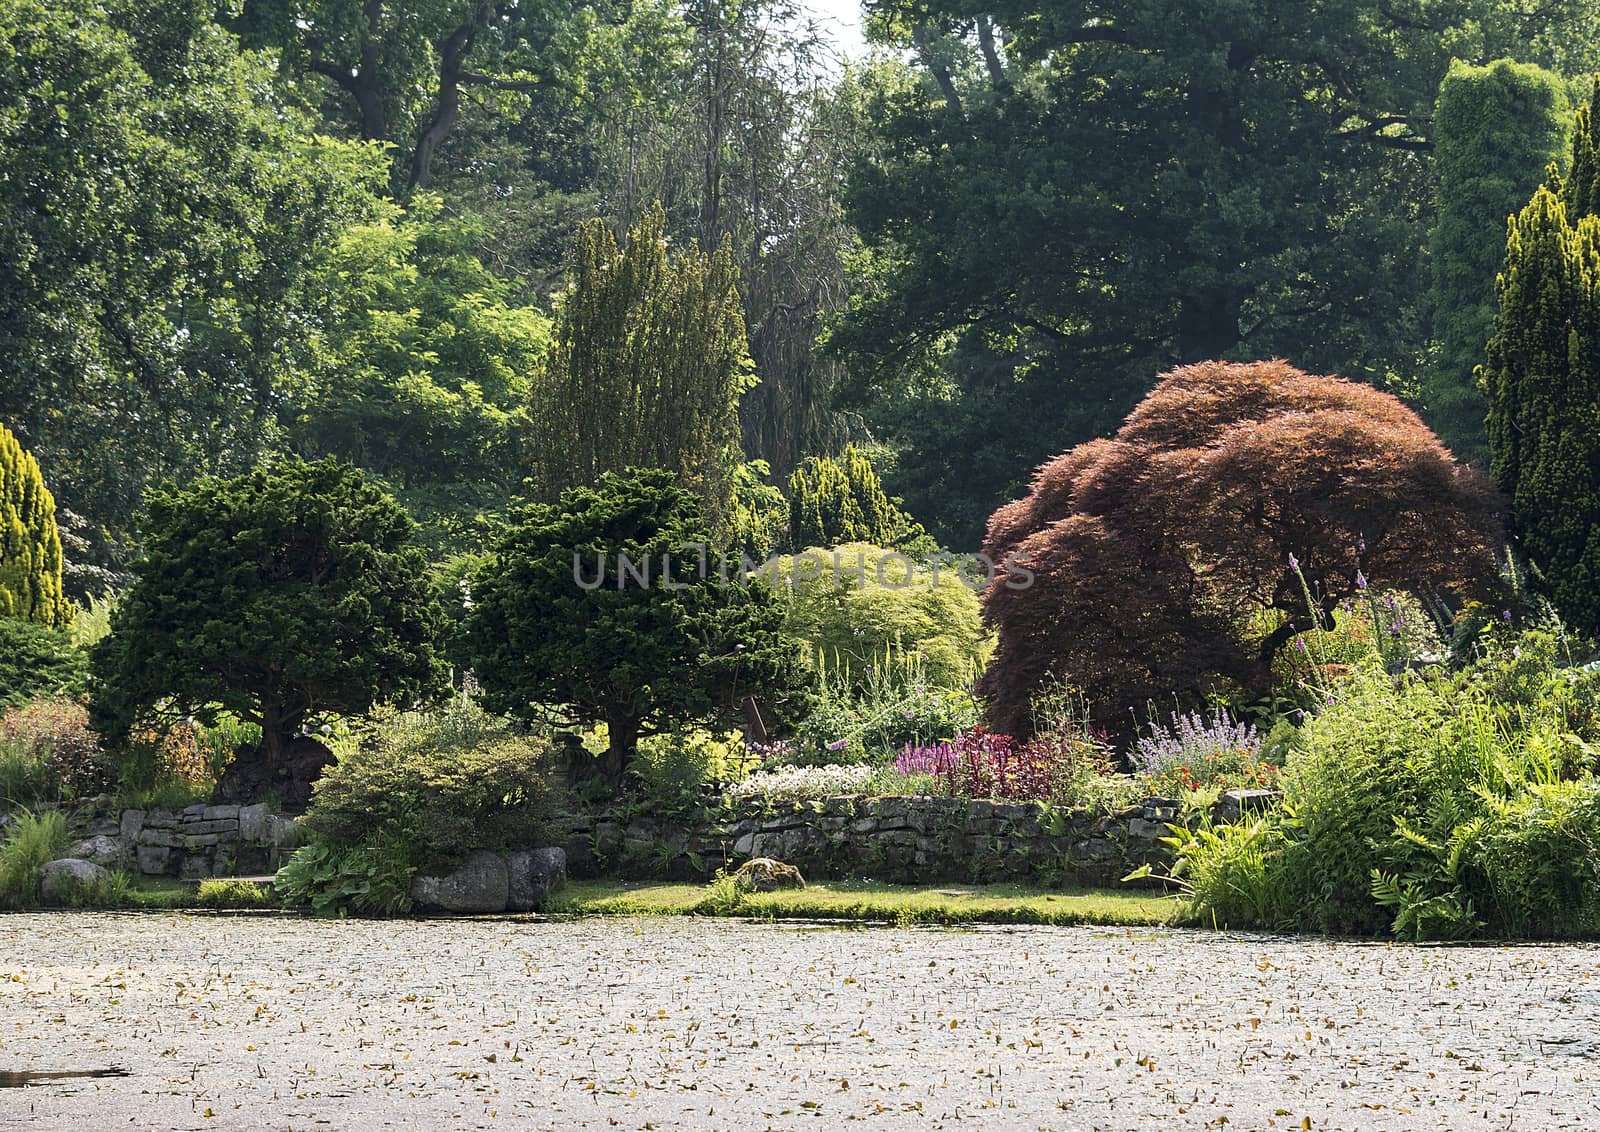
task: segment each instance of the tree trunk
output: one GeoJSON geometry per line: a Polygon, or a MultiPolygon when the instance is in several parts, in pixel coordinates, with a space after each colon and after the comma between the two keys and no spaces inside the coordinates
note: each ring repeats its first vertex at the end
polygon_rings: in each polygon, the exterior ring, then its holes
{"type": "Polygon", "coordinates": [[[600,760],[600,775],[616,795],[620,795],[625,785],[627,772],[634,758],[641,729],[640,720],[631,718],[607,720],[609,747],[600,760]]]}
{"type": "Polygon", "coordinates": [[[438,145],[450,134],[459,114],[461,77],[478,32],[491,18],[493,5],[486,0],[481,0],[467,21],[453,31],[441,49],[438,86],[434,108],[419,132],[413,155],[409,184],[412,189],[427,189],[431,183],[433,159],[438,145]]]}
{"type": "Polygon", "coordinates": [[[289,749],[301,722],[298,716],[287,711],[282,702],[274,697],[268,696],[263,698],[261,714],[262,740],[259,749],[262,763],[270,770],[276,770],[286,762],[289,749]]]}

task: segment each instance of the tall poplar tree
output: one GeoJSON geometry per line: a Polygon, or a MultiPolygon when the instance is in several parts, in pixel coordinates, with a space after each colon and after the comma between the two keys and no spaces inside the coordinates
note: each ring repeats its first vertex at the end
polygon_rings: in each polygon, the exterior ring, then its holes
{"type": "Polygon", "coordinates": [[[1600,170],[1592,100],[1575,114],[1570,174],[1564,179],[1554,174],[1510,225],[1504,267],[1497,280],[1499,311],[1485,369],[1492,470],[1511,498],[1514,529],[1532,562],[1544,575],[1552,597],[1567,621],[1585,632],[1600,632],[1600,216],[1600,170]]]}
{"type": "Polygon", "coordinates": [[[755,384],[729,242],[708,254],[694,247],[670,253],[665,238],[666,213],[658,204],[630,231],[623,247],[602,220],[589,221],[579,232],[571,260],[571,284],[559,303],[554,341],[534,380],[530,401],[536,494],[552,502],[568,487],[593,485],[603,473],[636,466],[674,471],[698,496],[714,532],[723,533],[736,470],[742,462],[738,408],[741,395],[755,384]]]}

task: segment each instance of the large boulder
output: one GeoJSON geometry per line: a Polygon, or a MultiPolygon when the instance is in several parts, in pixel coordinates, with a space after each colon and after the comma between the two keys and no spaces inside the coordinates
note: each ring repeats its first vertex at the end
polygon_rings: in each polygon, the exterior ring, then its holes
{"type": "Polygon", "coordinates": [[[66,859],[84,860],[108,868],[126,868],[132,860],[131,844],[118,836],[98,835],[79,842],[66,853],[66,859]]]}
{"type": "Polygon", "coordinates": [[[795,866],[777,860],[762,857],[750,860],[741,865],[734,874],[735,885],[743,892],[770,892],[785,889],[802,889],[806,887],[802,874],[795,866]]]}
{"type": "Polygon", "coordinates": [[[509,883],[507,909],[516,912],[526,912],[540,910],[551,894],[564,886],[567,878],[567,865],[565,849],[559,848],[543,848],[510,853],[506,855],[509,883]]]}
{"type": "Polygon", "coordinates": [[[86,860],[66,858],[45,863],[40,869],[40,889],[42,902],[49,907],[68,907],[80,904],[97,893],[105,891],[111,880],[111,875],[105,868],[86,860]]]}
{"type": "Polygon", "coordinates": [[[492,852],[479,851],[472,854],[457,868],[448,872],[420,871],[413,879],[410,893],[414,909],[423,913],[469,914],[491,914],[505,912],[509,898],[509,872],[506,861],[492,852]]]}

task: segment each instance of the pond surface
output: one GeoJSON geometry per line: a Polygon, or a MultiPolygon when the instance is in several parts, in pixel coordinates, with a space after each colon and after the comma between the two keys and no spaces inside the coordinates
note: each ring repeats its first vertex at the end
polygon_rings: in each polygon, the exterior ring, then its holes
{"type": "Polygon", "coordinates": [[[321,922],[298,918],[80,914],[0,916],[0,1072],[51,1075],[0,1096],[0,1128],[680,1128],[1301,1129],[1595,1129],[1600,1121],[1600,946],[1419,948],[1263,937],[1054,928],[814,930],[791,926],[704,920],[321,922]],[[60,1077],[113,1067],[127,1076],[60,1077]]]}

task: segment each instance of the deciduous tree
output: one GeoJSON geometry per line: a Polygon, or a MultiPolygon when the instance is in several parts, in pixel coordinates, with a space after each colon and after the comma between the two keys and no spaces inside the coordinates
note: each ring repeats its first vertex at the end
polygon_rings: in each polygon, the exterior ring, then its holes
{"type": "Polygon", "coordinates": [[[1457,463],[1411,409],[1367,385],[1303,373],[1282,362],[1244,364],[1204,363],[1166,374],[1113,438],[1089,442],[1040,468],[1029,495],[1000,509],[991,519],[985,552],[997,563],[1013,556],[1031,575],[997,579],[985,593],[985,618],[999,632],[998,648],[980,686],[994,730],[1019,735],[1031,731],[1031,697],[1052,677],[1079,686],[1106,723],[1121,728],[1152,699],[1195,695],[1217,680],[1251,692],[1265,692],[1274,653],[1306,629],[1329,627],[1340,602],[1366,586],[1459,593],[1488,591],[1498,583],[1500,497],[1486,476],[1457,463]]]}

